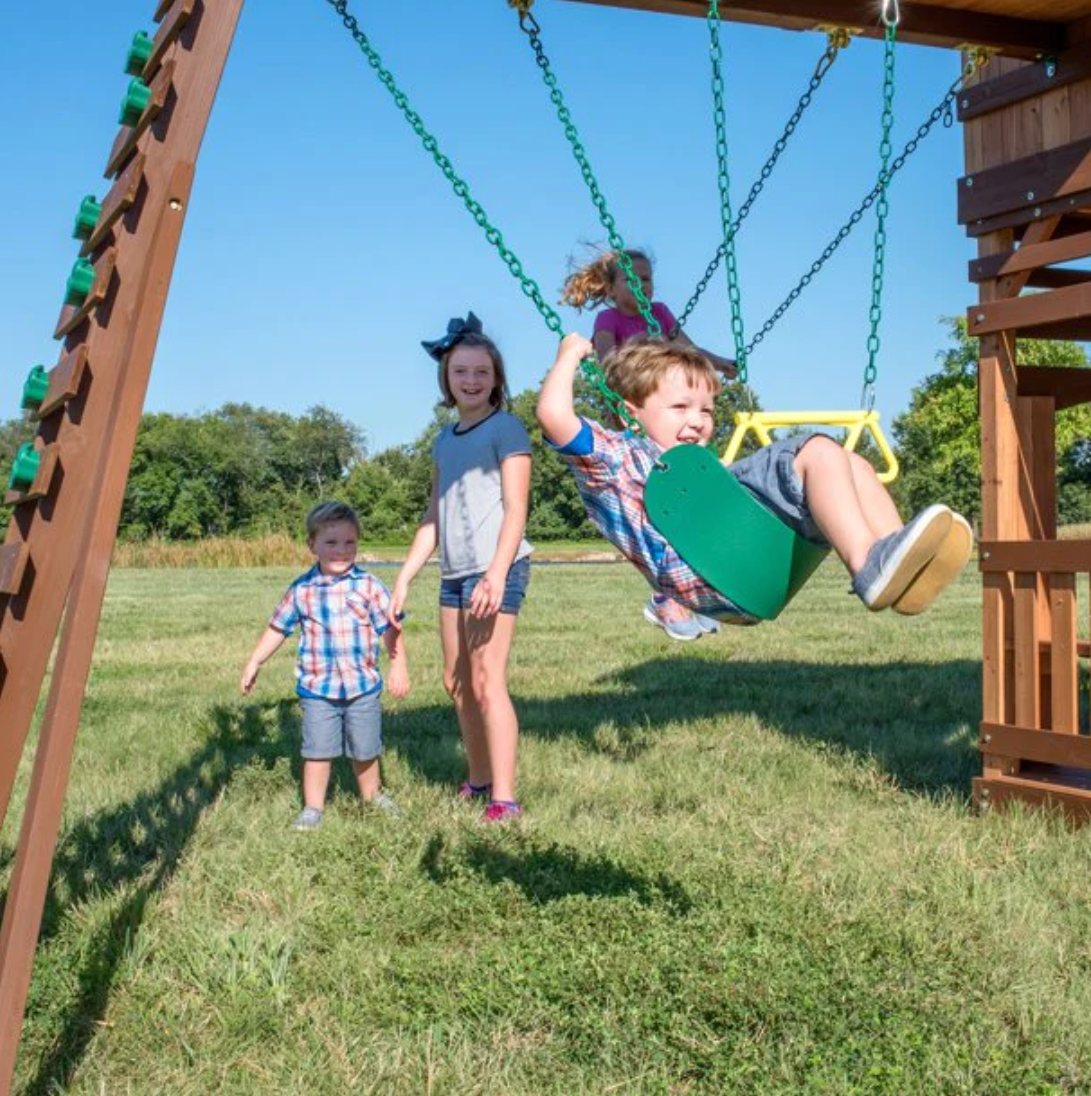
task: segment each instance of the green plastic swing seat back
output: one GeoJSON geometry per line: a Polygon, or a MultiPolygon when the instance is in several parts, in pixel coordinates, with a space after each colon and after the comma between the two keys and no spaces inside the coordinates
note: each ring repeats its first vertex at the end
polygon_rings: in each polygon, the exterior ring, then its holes
{"type": "Polygon", "coordinates": [[[830,551],[798,535],[740,484],[713,452],[698,445],[679,445],[665,452],[649,477],[645,489],[645,506],[651,522],[683,559],[707,583],[751,615],[767,620],[775,619],[830,551]]]}

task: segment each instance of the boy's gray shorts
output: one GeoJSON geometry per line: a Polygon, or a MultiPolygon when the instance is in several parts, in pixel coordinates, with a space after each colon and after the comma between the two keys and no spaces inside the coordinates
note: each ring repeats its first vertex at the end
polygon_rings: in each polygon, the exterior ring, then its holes
{"type": "Polygon", "coordinates": [[[824,546],[828,543],[816,525],[805,502],[803,484],[794,467],[794,459],[803,446],[816,437],[825,436],[809,433],[778,440],[728,466],[739,482],[761,501],[786,524],[805,539],[824,546]]]}
{"type": "Polygon", "coordinates": [[[301,757],[312,760],[329,759],[344,755],[358,761],[368,761],[382,754],[380,690],[348,700],[300,697],[302,712],[302,740],[301,757]]]}

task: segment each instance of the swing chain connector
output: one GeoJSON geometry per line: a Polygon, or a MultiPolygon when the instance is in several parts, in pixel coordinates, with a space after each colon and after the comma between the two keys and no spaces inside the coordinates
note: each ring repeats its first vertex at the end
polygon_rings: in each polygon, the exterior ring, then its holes
{"type": "Polygon", "coordinates": [[[876,392],[874,380],[866,380],[863,386],[861,398],[861,408],[866,414],[871,414],[874,410],[876,399],[876,392]]]}
{"type": "Polygon", "coordinates": [[[899,0],[883,0],[881,15],[882,22],[888,28],[897,27],[900,22],[899,0]]]}
{"type": "Polygon", "coordinates": [[[815,27],[818,32],[824,32],[827,36],[828,46],[831,50],[836,51],[846,48],[851,44],[853,37],[862,34],[862,28],[854,28],[825,24],[815,27]]]}
{"type": "Polygon", "coordinates": [[[999,52],[997,48],[968,43],[964,43],[956,47],[964,59],[962,81],[970,79],[979,71],[985,67],[999,52]]]}
{"type": "Polygon", "coordinates": [[[535,0],[508,0],[508,6],[518,12],[522,19],[530,14],[530,10],[533,6],[535,0]]]}

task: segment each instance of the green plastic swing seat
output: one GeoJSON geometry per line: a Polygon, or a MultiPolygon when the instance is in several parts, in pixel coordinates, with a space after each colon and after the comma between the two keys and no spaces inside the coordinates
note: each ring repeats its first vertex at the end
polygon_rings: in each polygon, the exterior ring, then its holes
{"type": "Polygon", "coordinates": [[[749,614],[767,621],[776,618],[830,551],[798,535],[742,486],[711,450],[695,445],[679,445],[665,452],[645,484],[645,508],[652,523],[691,568],[710,585],[749,614]]]}

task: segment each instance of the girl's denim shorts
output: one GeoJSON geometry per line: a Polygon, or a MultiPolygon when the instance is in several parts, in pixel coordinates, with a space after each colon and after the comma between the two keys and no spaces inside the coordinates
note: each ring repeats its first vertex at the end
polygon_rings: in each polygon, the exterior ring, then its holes
{"type": "MultiPolygon", "coordinates": [[[[506,614],[517,615],[524,600],[530,577],[530,557],[526,556],[513,563],[508,573],[503,596],[499,611],[506,614]]],[[[485,572],[442,580],[440,588],[440,607],[469,610],[473,591],[485,572]]]]}

